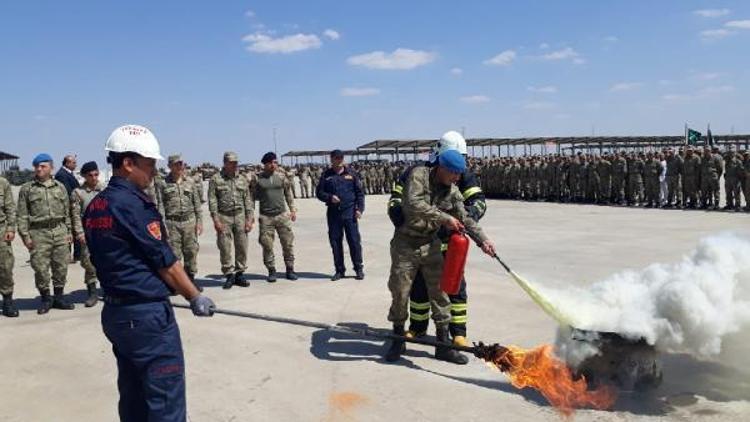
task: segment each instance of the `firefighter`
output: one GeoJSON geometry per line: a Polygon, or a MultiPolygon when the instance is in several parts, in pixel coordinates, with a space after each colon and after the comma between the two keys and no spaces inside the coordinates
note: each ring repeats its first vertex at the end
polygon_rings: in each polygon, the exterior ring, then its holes
{"type": "MultiPolygon", "coordinates": [[[[429,322],[430,312],[430,303],[422,272],[417,272],[410,294],[410,322],[409,329],[406,335],[410,337],[421,337],[426,334],[429,322]]],[[[486,198],[478,182],[476,175],[467,167],[457,182],[457,186],[464,199],[464,207],[468,216],[477,222],[484,216],[486,209],[486,198]]],[[[459,293],[449,296],[451,304],[450,311],[451,316],[449,328],[454,344],[462,346],[468,346],[467,335],[467,298],[468,300],[465,277],[461,281],[459,293]]],[[[412,168],[403,172],[393,188],[388,204],[388,214],[395,227],[399,227],[403,222],[403,216],[401,206],[404,182],[412,168]]],[[[466,141],[460,133],[453,131],[448,131],[439,140],[434,157],[426,165],[433,166],[439,153],[449,150],[456,150],[465,157],[467,154],[466,141]]],[[[438,233],[442,243],[441,248],[444,254],[447,249],[449,234],[446,230],[442,230],[438,233]]]]}

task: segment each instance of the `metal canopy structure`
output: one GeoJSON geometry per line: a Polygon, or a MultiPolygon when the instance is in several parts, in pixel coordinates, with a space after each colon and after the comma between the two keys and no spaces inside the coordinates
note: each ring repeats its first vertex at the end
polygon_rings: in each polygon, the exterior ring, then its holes
{"type": "Polygon", "coordinates": [[[0,173],[4,172],[8,170],[13,167],[17,167],[19,157],[12,154],[7,153],[0,151],[0,173]]]}
{"type": "MultiPolygon", "coordinates": [[[[680,135],[670,136],[593,136],[571,137],[533,137],[511,138],[471,138],[466,141],[471,156],[488,156],[488,148],[489,155],[512,156],[523,154],[574,153],[578,151],[593,152],[615,151],[625,149],[643,150],[685,146],[685,137],[680,135]],[[477,148],[481,149],[477,155],[477,148]]],[[[408,159],[410,154],[413,158],[430,151],[437,144],[437,139],[394,139],[392,140],[377,140],[366,143],[353,150],[344,151],[345,155],[353,157],[369,157],[374,155],[379,159],[383,156],[389,156],[393,160],[408,159]]],[[[750,135],[713,135],[715,143],[720,146],[731,145],[750,149],[750,135]]],[[[290,151],[282,157],[327,157],[330,151],[290,151]]],[[[707,145],[707,137],[703,136],[698,146],[707,145]]]]}

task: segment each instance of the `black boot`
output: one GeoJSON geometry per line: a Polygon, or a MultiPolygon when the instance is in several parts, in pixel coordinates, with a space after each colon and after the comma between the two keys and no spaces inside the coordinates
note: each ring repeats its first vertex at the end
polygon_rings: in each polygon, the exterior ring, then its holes
{"type": "Polygon", "coordinates": [[[49,290],[40,290],[41,302],[37,312],[39,315],[48,313],[52,306],[52,299],[49,290]]]}
{"type": "Polygon", "coordinates": [[[266,281],[270,283],[274,283],[277,281],[276,272],[275,268],[270,268],[272,269],[268,269],[268,275],[266,279],[266,281]]]}
{"type": "Polygon", "coordinates": [[[331,281],[337,281],[345,277],[345,274],[342,272],[338,272],[338,271],[331,277],[331,281]]]}
{"type": "Polygon", "coordinates": [[[226,279],[224,284],[222,285],[223,289],[229,289],[233,286],[235,281],[235,277],[233,273],[230,273],[226,275],[226,279]]]}
{"type": "Polygon", "coordinates": [[[2,314],[7,317],[19,317],[19,312],[14,302],[13,298],[12,294],[3,295],[3,299],[2,314]]]}
{"type": "MultiPolygon", "coordinates": [[[[464,365],[468,363],[469,359],[464,355],[455,350],[445,346],[436,346],[435,353],[435,359],[441,360],[460,365],[464,365]]],[[[447,327],[439,328],[438,326],[436,335],[437,341],[438,341],[447,345],[451,344],[449,337],[449,332],[447,327]]]]}
{"type": "Polygon", "coordinates": [[[241,287],[249,287],[249,283],[248,281],[244,279],[244,273],[241,271],[237,271],[235,274],[234,284],[241,287]]]}
{"type": "Polygon", "coordinates": [[[298,280],[298,277],[296,273],[293,268],[294,267],[289,266],[287,267],[286,268],[286,278],[289,280],[293,281],[298,280]]]}
{"type": "Polygon", "coordinates": [[[98,301],[97,291],[96,284],[97,283],[93,282],[89,284],[87,284],[88,297],[84,303],[85,307],[92,307],[96,305],[98,301]]]}
{"type": "Polygon", "coordinates": [[[54,294],[52,306],[53,308],[63,310],[72,310],[75,308],[74,304],[67,301],[64,296],[62,287],[54,287],[54,294]]]}
{"type": "Polygon", "coordinates": [[[355,279],[358,280],[364,280],[364,276],[365,276],[364,272],[362,269],[358,269],[355,273],[355,279]]]}
{"type": "Polygon", "coordinates": [[[198,284],[197,283],[195,280],[195,274],[191,273],[187,273],[188,276],[190,280],[195,287],[199,292],[203,292],[203,287],[198,284]]]}
{"type": "MultiPolygon", "coordinates": [[[[401,356],[406,350],[405,342],[406,341],[402,340],[392,339],[390,347],[385,356],[385,360],[388,362],[395,362],[399,360],[401,356]]],[[[393,334],[400,336],[405,336],[404,326],[402,325],[393,325],[393,334]]]]}

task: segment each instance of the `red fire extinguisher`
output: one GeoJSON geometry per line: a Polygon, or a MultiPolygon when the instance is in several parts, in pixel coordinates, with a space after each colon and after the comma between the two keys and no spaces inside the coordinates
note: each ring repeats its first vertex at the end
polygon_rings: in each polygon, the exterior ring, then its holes
{"type": "Polygon", "coordinates": [[[454,295],[459,292],[461,280],[463,279],[464,269],[467,258],[470,242],[466,235],[456,232],[450,236],[447,252],[444,257],[444,263],[441,281],[441,289],[449,295],[454,295]]]}

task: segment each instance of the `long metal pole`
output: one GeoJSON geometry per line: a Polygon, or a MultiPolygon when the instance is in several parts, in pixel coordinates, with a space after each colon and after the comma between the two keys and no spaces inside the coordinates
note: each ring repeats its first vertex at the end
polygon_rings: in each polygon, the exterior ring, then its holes
{"type": "MultiPolygon", "coordinates": [[[[478,349],[475,345],[471,347],[455,345],[451,343],[445,343],[426,338],[413,338],[397,335],[390,332],[383,331],[366,328],[354,328],[345,326],[328,324],[312,321],[268,315],[256,313],[246,312],[217,308],[214,313],[219,314],[251,319],[260,320],[319,329],[328,331],[344,333],[373,338],[399,340],[410,343],[418,344],[435,347],[440,346],[467,353],[476,354],[478,349]]],[[[190,309],[190,305],[171,303],[174,308],[190,309]]]]}

